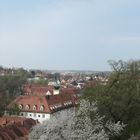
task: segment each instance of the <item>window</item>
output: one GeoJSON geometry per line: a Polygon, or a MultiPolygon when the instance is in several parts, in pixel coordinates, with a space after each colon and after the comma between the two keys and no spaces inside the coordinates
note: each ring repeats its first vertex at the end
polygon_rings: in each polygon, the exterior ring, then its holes
{"type": "Polygon", "coordinates": [[[37,116],[40,117],[40,115],[37,116]]]}
{"type": "Polygon", "coordinates": [[[21,113],[21,117],[22,116],[25,114],[21,113]]]}
{"type": "Polygon", "coordinates": [[[59,109],[61,107],[63,106],[60,104],[58,104],[59,109]]]}
{"type": "Polygon", "coordinates": [[[26,105],[25,109],[28,110],[30,109],[30,106],[28,105],[26,105]]]}
{"type": "Polygon", "coordinates": [[[51,95],[51,92],[49,91],[45,94],[47,95],[51,95]]]}
{"type": "Polygon", "coordinates": [[[33,114],[30,114],[30,118],[32,115],[33,114]]]}
{"type": "Polygon", "coordinates": [[[23,105],[21,103],[19,106],[19,109],[23,109],[23,105]]]}
{"type": "Polygon", "coordinates": [[[33,110],[37,110],[37,106],[35,104],[33,107],[33,110]]]}
{"type": "Polygon", "coordinates": [[[44,111],[44,106],[42,106],[44,105],[40,106],[40,111],[44,111]]]}

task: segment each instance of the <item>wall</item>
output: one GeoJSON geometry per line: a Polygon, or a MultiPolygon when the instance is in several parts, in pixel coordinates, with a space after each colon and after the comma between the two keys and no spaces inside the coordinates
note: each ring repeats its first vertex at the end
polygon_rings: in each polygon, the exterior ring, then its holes
{"type": "Polygon", "coordinates": [[[44,113],[40,113],[26,112],[21,112],[20,115],[21,117],[32,118],[32,119],[37,120],[41,123],[42,123],[47,120],[49,120],[51,115],[49,114],[44,113]]]}

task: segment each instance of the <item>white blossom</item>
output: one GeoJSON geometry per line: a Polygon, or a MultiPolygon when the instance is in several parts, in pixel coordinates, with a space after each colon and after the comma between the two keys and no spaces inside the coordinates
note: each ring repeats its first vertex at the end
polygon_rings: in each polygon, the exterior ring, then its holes
{"type": "Polygon", "coordinates": [[[102,117],[98,114],[98,110],[95,102],[91,103],[89,101],[85,100],[81,100],[78,108],[76,108],[69,110],[63,111],[59,113],[56,113],[50,120],[45,122],[44,124],[34,127],[32,132],[30,133],[29,140],[109,140],[110,137],[115,135],[119,135],[125,126],[124,124],[119,122],[115,123],[110,121],[106,121],[105,123],[104,117],[102,117]]]}

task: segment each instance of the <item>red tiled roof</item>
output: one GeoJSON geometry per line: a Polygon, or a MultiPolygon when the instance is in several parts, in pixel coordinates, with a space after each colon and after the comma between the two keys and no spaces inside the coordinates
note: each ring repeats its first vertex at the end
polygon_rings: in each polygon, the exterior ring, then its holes
{"type": "Polygon", "coordinates": [[[26,111],[37,112],[41,112],[50,113],[49,105],[48,104],[45,96],[30,96],[24,95],[26,96],[20,96],[15,99],[14,103],[16,103],[18,105],[22,105],[22,111],[26,111]],[[40,107],[43,106],[44,107],[44,111],[40,111],[40,107]],[[27,111],[26,106],[27,105],[29,105],[29,109],[27,111]],[[33,106],[36,106],[36,108],[34,111],[33,106]]]}
{"type": "Polygon", "coordinates": [[[27,140],[27,137],[29,133],[29,131],[33,126],[37,124],[37,122],[36,121],[32,119],[28,119],[16,117],[3,117],[1,118],[0,119],[0,125],[1,123],[2,124],[4,119],[7,120],[4,122],[8,122],[7,123],[3,125],[1,125],[0,130],[0,140],[27,140]],[[10,123],[11,121],[12,123],[12,124],[10,123]]]}
{"type": "Polygon", "coordinates": [[[53,92],[53,86],[48,86],[34,85],[30,85],[28,84],[23,86],[23,91],[24,95],[32,94],[33,95],[46,95],[46,94],[49,90],[52,94],[53,92]]]}
{"type": "Polygon", "coordinates": [[[46,87],[46,86],[28,85],[24,85],[23,87],[24,95],[19,96],[7,107],[9,108],[14,104],[21,105],[21,110],[25,112],[29,112],[46,113],[51,113],[58,110],[65,108],[67,108],[71,106],[74,106],[77,99],[76,93],[79,92],[77,89],[73,88],[62,88],[60,89],[60,93],[57,95],[52,95],[54,94],[48,95],[46,95],[46,94],[49,88],[50,89],[49,91],[53,90],[53,87],[51,86],[46,87]],[[40,107],[43,106],[43,110],[40,110],[40,107]],[[28,104],[28,110],[26,107],[28,104]],[[69,103],[67,105],[67,102],[71,102],[69,103]],[[27,93],[32,93],[30,94],[26,94],[27,93]],[[34,108],[35,105],[35,110],[34,108]],[[54,107],[53,109],[51,108],[54,107]],[[66,102],[66,106],[65,104],[66,102]],[[58,106],[60,107],[57,107],[58,106]]]}
{"type": "MultiPolygon", "coordinates": [[[[54,106],[60,105],[59,110],[64,108],[68,108],[70,105],[67,105],[67,106],[63,103],[70,102],[71,102],[71,107],[72,106],[76,105],[75,104],[76,99],[77,100],[76,96],[74,94],[66,93],[68,94],[62,93],[57,95],[43,96],[39,96],[31,95],[33,96],[26,95],[22,95],[16,98],[15,101],[12,102],[9,106],[9,107],[13,105],[12,104],[16,103],[19,107],[20,104],[22,107],[22,109],[20,110],[27,112],[31,112],[46,113],[50,113],[54,112],[54,110],[50,109],[53,105],[54,106]],[[42,110],[40,110],[40,108],[42,105],[44,109],[42,110]],[[28,104],[29,108],[27,109],[26,107],[28,104]],[[36,108],[37,109],[33,109],[34,105],[36,108]]],[[[56,112],[57,110],[55,109],[56,112]]]]}
{"type": "MultiPolygon", "coordinates": [[[[23,86],[23,91],[24,95],[32,95],[45,96],[48,91],[52,94],[53,94],[53,86],[47,86],[33,85],[31,85],[27,84],[23,86]]],[[[66,88],[60,87],[60,93],[65,93],[69,94],[67,93],[74,94],[76,93],[79,92],[79,90],[75,88],[66,88]]]]}

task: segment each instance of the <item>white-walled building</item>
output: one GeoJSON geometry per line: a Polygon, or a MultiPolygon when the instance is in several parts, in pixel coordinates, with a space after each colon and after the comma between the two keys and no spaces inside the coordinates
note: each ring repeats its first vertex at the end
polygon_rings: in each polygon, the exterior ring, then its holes
{"type": "Polygon", "coordinates": [[[37,120],[42,123],[44,121],[50,118],[53,113],[76,105],[77,101],[77,98],[75,94],[71,91],[70,90],[65,92],[60,92],[59,89],[54,89],[50,91],[48,89],[47,93],[42,87],[40,88],[44,90],[42,91],[45,91],[45,94],[41,94],[37,91],[43,92],[41,91],[43,90],[39,90],[37,86],[37,90],[36,92],[35,87],[33,88],[35,89],[31,91],[36,93],[32,94],[30,91],[30,94],[25,93],[24,95],[21,95],[16,98],[8,107],[13,106],[13,104],[16,104],[19,108],[21,112],[20,112],[19,116],[29,118],[33,118],[31,119],[37,120]]]}

